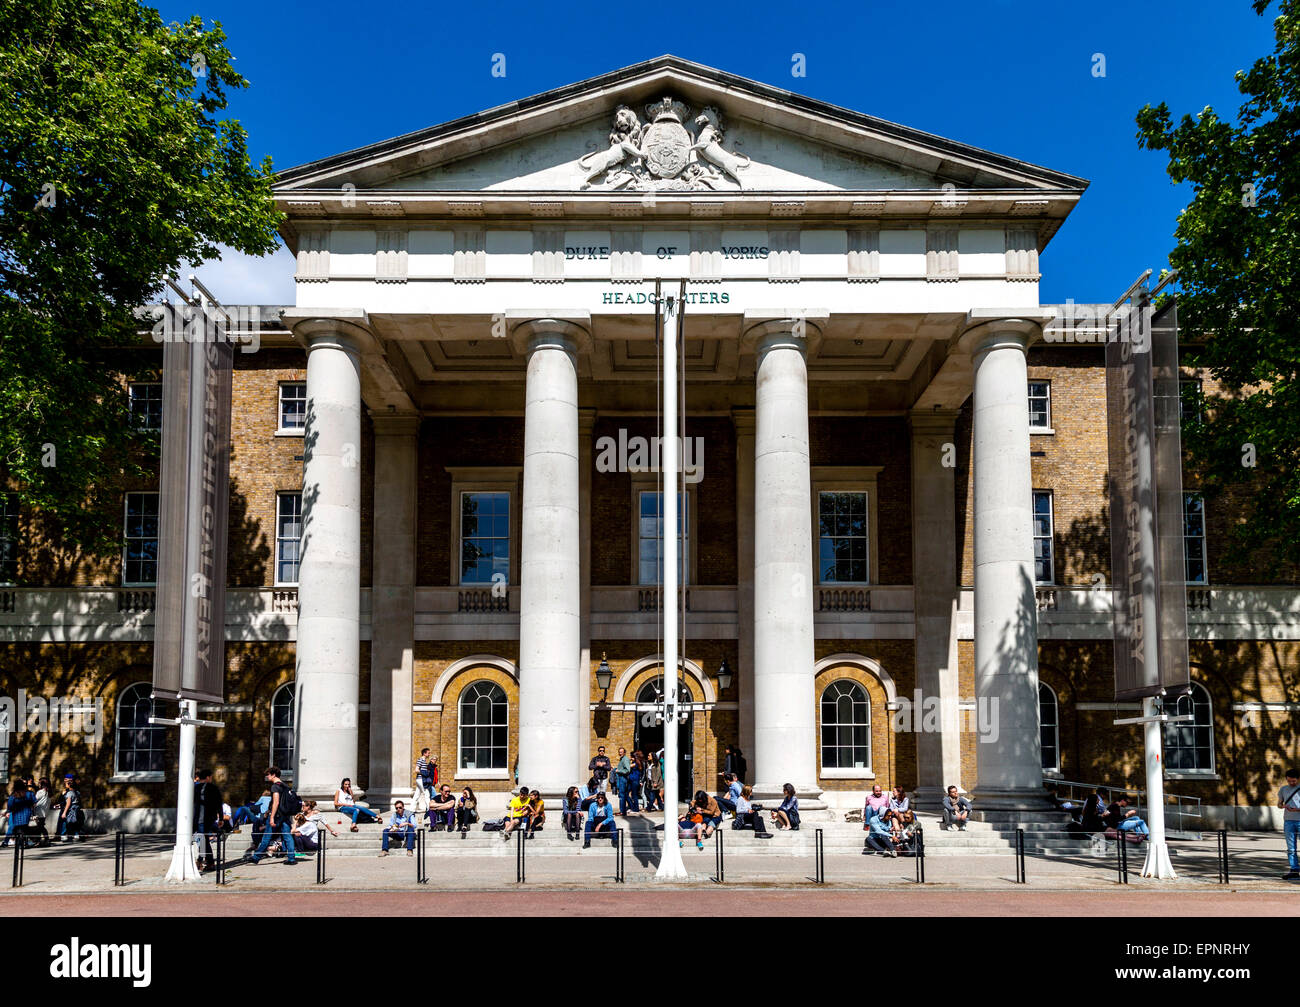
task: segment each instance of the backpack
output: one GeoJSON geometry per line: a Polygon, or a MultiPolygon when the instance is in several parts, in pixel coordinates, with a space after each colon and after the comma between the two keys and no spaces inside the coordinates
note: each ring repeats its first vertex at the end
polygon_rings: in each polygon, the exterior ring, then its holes
{"type": "Polygon", "coordinates": [[[279,810],[281,814],[290,817],[301,812],[302,808],[302,804],[301,800],[294,790],[287,785],[282,784],[283,790],[281,797],[279,810]]]}

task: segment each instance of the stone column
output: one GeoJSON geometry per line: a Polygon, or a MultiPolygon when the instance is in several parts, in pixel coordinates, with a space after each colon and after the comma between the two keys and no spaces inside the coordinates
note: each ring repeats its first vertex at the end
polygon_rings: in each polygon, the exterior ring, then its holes
{"type": "Polygon", "coordinates": [[[580,694],[581,602],[580,483],[576,353],[577,326],[560,320],[536,320],[523,324],[527,355],[521,555],[519,751],[519,781],[548,795],[562,795],[580,769],[580,740],[588,704],[586,693],[580,694]]]}
{"type": "Polygon", "coordinates": [[[370,675],[370,736],[367,799],[374,806],[385,806],[395,797],[410,793],[412,782],[412,687],[414,636],[414,606],[419,416],[379,413],[373,415],[374,451],[370,675]]]}
{"type": "Polygon", "coordinates": [[[585,767],[592,734],[590,694],[591,688],[591,599],[592,487],[594,469],[593,446],[593,431],[597,411],[592,408],[579,409],[580,523],[580,650],[578,666],[578,684],[582,726],[579,741],[579,760],[585,767]]]}
{"type": "Polygon", "coordinates": [[[302,796],[331,800],[342,776],[358,782],[359,644],[361,469],[360,463],[361,427],[360,353],[370,336],[361,325],[331,317],[298,322],[293,331],[307,345],[307,397],[302,500],[303,530],[299,576],[296,658],[297,747],[296,788],[302,796]]]}
{"type": "MultiPolygon", "coordinates": [[[[916,687],[924,700],[939,700],[939,731],[921,731],[923,709],[912,708],[912,720],[917,749],[917,787],[915,798],[918,806],[937,809],[948,784],[963,786],[971,781],[960,780],[960,731],[956,617],[959,602],[957,568],[958,551],[955,512],[955,409],[914,410],[909,416],[911,435],[913,564],[916,687]]],[[[899,697],[913,702],[916,697],[899,697]]]]}
{"type": "Polygon", "coordinates": [[[754,556],[755,418],[753,409],[739,408],[732,411],[736,442],[737,583],[737,667],[733,670],[739,693],[739,744],[747,760],[755,758],[754,641],[754,556]]]}
{"type": "Polygon", "coordinates": [[[793,320],[760,323],[746,335],[755,339],[756,369],[753,607],[754,637],[753,672],[755,732],[754,761],[755,790],[765,796],[779,794],[783,783],[792,783],[800,795],[817,793],[814,694],[814,626],[811,579],[813,571],[807,375],[803,336],[792,331],[802,327],[793,320]]]}
{"type": "Polygon", "coordinates": [[[1032,504],[1026,350],[1040,330],[1038,320],[1003,318],[977,322],[961,339],[972,355],[974,375],[972,478],[974,482],[974,639],[977,710],[982,729],[977,747],[977,808],[982,811],[1010,811],[1043,806],[1037,679],[1037,635],[1032,532],[1032,504]]]}

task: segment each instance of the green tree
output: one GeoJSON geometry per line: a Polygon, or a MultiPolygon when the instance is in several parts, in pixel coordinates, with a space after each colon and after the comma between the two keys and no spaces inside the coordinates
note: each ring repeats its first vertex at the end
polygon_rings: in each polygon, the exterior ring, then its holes
{"type": "Polygon", "coordinates": [[[200,17],[166,25],[157,11],[132,0],[0,0],[0,488],[7,482],[26,510],[38,511],[67,547],[103,555],[121,548],[120,487],[154,466],[127,422],[126,379],[160,363],[141,336],[135,309],[158,298],[164,278],[182,265],[217,258],[222,244],[258,256],[274,250],[279,216],[272,205],[270,160],[251,166],[244,131],[234,120],[218,118],[229,91],[248,84],[233,68],[220,24],[207,28],[200,17]]]}
{"type": "MultiPolygon", "coordinates": [[[[1191,465],[1212,495],[1227,494],[1245,513],[1234,529],[1233,556],[1268,563],[1270,573],[1300,561],[1300,1],[1282,0],[1274,24],[1276,48],[1235,77],[1243,99],[1235,124],[1220,118],[1210,106],[1174,125],[1166,104],[1144,107],[1137,115],[1139,145],[1169,153],[1168,174],[1175,183],[1191,183],[1192,200],[1179,216],[1170,262],[1179,272],[1178,318],[1187,346],[1183,362],[1206,368],[1228,391],[1206,399],[1205,421],[1189,426],[1185,435],[1191,465]]],[[[1252,0],[1253,11],[1263,16],[1273,0],[1252,0]]]]}

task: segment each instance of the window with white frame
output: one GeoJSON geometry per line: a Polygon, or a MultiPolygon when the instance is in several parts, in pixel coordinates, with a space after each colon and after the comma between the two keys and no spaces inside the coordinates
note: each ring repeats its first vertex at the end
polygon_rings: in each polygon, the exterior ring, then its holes
{"type": "Polygon", "coordinates": [[[818,577],[821,584],[864,584],[869,582],[869,558],[868,493],[864,491],[820,491],[818,495],[818,577]]]}
{"type": "Polygon", "coordinates": [[[125,495],[125,508],[123,584],[129,586],[155,585],[157,578],[158,541],[159,533],[159,494],[155,492],[132,492],[125,495]]]}
{"type": "Polygon", "coordinates": [[[1186,580],[1188,584],[1208,584],[1206,557],[1206,540],[1204,498],[1200,493],[1186,493],[1184,497],[1184,547],[1186,580]]]}
{"type": "Polygon", "coordinates": [[[114,763],[115,775],[123,776],[156,775],[160,778],[166,769],[166,727],[150,724],[150,718],[155,715],[155,706],[151,697],[152,685],[142,682],[131,685],[120,693],[117,699],[114,763]]]}
{"type": "Polygon", "coordinates": [[[15,584],[18,576],[19,538],[19,506],[17,493],[0,493],[0,584],[15,584]]]}
{"type": "Polygon", "coordinates": [[[1053,493],[1049,490],[1033,490],[1033,524],[1035,575],[1035,584],[1054,584],[1054,544],[1053,493]]]}
{"type": "MultiPolygon", "coordinates": [[[[637,495],[637,583],[641,585],[660,585],[663,581],[663,561],[662,542],[664,517],[662,494],[656,490],[640,490],[637,495]]],[[[691,558],[691,492],[687,491],[678,495],[679,530],[682,540],[681,555],[680,559],[684,583],[690,584],[691,558]]]]}
{"type": "Polygon", "coordinates": [[[304,382],[283,382],[279,384],[278,431],[284,433],[300,433],[305,430],[307,411],[306,387],[304,382]]]}
{"type": "Polygon", "coordinates": [[[162,392],[162,384],[155,382],[139,382],[129,384],[129,412],[131,425],[139,430],[161,431],[163,415],[162,392]]]}
{"type": "Polygon", "coordinates": [[[292,781],[296,757],[295,724],[295,683],[289,682],[279,687],[273,694],[271,708],[270,764],[281,768],[283,778],[292,781]]]}
{"type": "Polygon", "coordinates": [[[870,704],[866,691],[859,683],[849,680],[841,680],[832,683],[824,690],[821,699],[821,762],[823,770],[842,773],[846,771],[869,773],[871,764],[870,704]]]}
{"type": "Polygon", "coordinates": [[[1046,380],[1029,380],[1028,385],[1028,402],[1030,425],[1031,431],[1046,431],[1051,429],[1051,382],[1046,380]]]}
{"type": "Polygon", "coordinates": [[[1059,708],[1057,696],[1053,689],[1040,681],[1039,686],[1040,718],[1040,748],[1042,769],[1047,772],[1056,772],[1060,770],[1059,725],[1059,708]]]}
{"type": "Polygon", "coordinates": [[[1191,683],[1191,691],[1177,699],[1171,712],[1178,716],[1192,716],[1192,721],[1165,724],[1164,741],[1165,770],[1171,772],[1190,772],[1211,773],[1214,768],[1212,708],[1209,692],[1198,683],[1191,683]]]}
{"type": "Polygon", "coordinates": [[[458,737],[458,769],[463,772],[508,769],[508,706],[506,694],[497,684],[487,681],[478,681],[466,687],[459,700],[458,737]]]}
{"type": "Polygon", "coordinates": [[[460,584],[491,584],[502,580],[509,584],[510,568],[510,493],[503,491],[468,491],[460,493],[460,584]]]}
{"type": "Polygon", "coordinates": [[[277,494],[276,546],[276,583],[280,585],[294,585],[298,583],[301,556],[302,524],[302,494],[298,492],[285,492],[277,494]]]}

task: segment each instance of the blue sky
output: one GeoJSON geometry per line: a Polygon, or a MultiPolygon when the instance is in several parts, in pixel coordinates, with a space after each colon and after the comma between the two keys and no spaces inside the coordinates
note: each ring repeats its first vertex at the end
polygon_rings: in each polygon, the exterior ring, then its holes
{"type": "MultiPolygon", "coordinates": [[[[1232,75],[1272,49],[1272,9],[1260,18],[1245,0],[1184,0],[1169,4],[1008,0],[775,4],[493,3],[402,5],[185,0],[158,4],[164,18],[179,20],[194,13],[222,23],[250,89],[235,96],[230,111],[248,129],[252,153],[284,168],[498,105],[668,52],[756,80],[1089,179],[1093,185],[1042,257],[1042,302],[1114,300],[1144,268],[1166,265],[1177,214],[1189,195],[1169,182],[1164,154],[1138,150],[1133,116],[1144,103],[1166,101],[1177,117],[1210,106],[1232,118],[1241,100],[1232,75]],[[807,76],[791,76],[793,53],[805,54],[807,76]],[[495,52],[506,55],[506,77],[490,74],[495,52]],[[1095,52],[1105,56],[1105,77],[1093,76],[1095,52]]],[[[282,271],[232,260],[201,271],[227,303],[292,299],[282,271]]]]}

